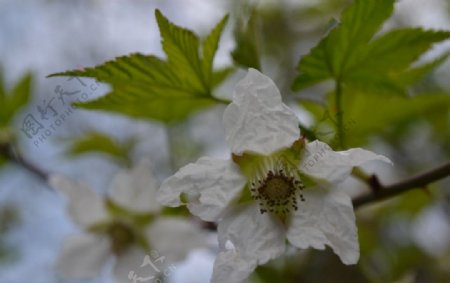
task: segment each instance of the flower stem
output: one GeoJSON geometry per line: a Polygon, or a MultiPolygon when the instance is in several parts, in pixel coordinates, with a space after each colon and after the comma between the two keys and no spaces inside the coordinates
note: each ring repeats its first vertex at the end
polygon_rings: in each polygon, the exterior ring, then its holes
{"type": "Polygon", "coordinates": [[[343,119],[342,102],[342,85],[340,80],[336,80],[336,87],[335,91],[336,97],[335,103],[337,120],[337,132],[339,144],[340,149],[345,149],[344,125],[343,119]]]}
{"type": "Polygon", "coordinates": [[[370,193],[365,195],[360,196],[353,199],[353,204],[355,208],[371,203],[394,197],[407,191],[419,188],[425,188],[429,184],[436,181],[450,176],[450,161],[448,161],[436,167],[390,185],[385,186],[381,183],[376,175],[372,175],[366,182],[372,189],[370,193]]]}
{"type": "Polygon", "coordinates": [[[48,173],[44,172],[44,171],[28,161],[21,156],[11,143],[9,143],[1,146],[0,151],[1,154],[8,159],[13,162],[32,173],[41,179],[42,181],[47,182],[48,178],[48,173]]]}

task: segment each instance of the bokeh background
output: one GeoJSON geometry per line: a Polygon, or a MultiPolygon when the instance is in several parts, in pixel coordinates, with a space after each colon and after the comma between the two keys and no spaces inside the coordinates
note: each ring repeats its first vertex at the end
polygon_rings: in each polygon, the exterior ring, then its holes
{"type": "MultiPolygon", "coordinates": [[[[204,35],[228,12],[232,16],[221,41],[215,65],[224,66],[233,63],[230,54],[235,45],[234,31],[236,22],[255,13],[257,20],[256,34],[264,71],[276,81],[286,100],[296,111],[304,124],[315,129],[328,126],[299,103],[306,96],[320,95],[318,88],[302,94],[290,92],[298,61],[323,35],[331,18],[338,18],[341,10],[352,1],[336,0],[283,1],[137,0],[131,1],[109,0],[0,0],[0,64],[7,87],[11,87],[23,74],[30,71],[34,76],[32,102],[16,116],[15,127],[19,134],[19,147],[25,159],[48,172],[61,173],[89,184],[100,192],[105,192],[112,177],[117,171],[144,156],[150,158],[155,166],[158,179],[163,180],[180,167],[202,156],[228,157],[221,121],[224,106],[218,106],[194,115],[186,122],[170,126],[125,118],[121,116],[77,109],[44,140],[29,139],[19,130],[26,114],[37,114],[36,107],[54,98],[58,87],[70,91],[82,90],[90,99],[106,94],[109,86],[103,85],[89,92],[79,81],[65,78],[45,78],[52,73],[99,64],[115,57],[133,52],[163,56],[154,11],[157,7],[173,22],[204,35]],[[114,155],[93,152],[79,155],[71,146],[73,141],[94,130],[110,137],[128,150],[114,155]]],[[[423,190],[414,191],[389,201],[360,208],[357,213],[362,255],[360,263],[352,267],[343,266],[330,251],[294,253],[259,269],[252,280],[256,282],[385,282],[450,282],[450,183],[448,178],[423,190]]],[[[107,268],[98,280],[67,281],[54,271],[55,260],[64,237],[79,230],[67,216],[65,199],[29,172],[13,164],[0,168],[0,283],[112,282],[107,268]]],[[[371,128],[363,139],[355,139],[354,144],[368,148],[390,157],[396,164],[395,168],[368,167],[368,171],[374,171],[387,183],[436,165],[450,157],[450,108],[427,109],[424,113],[419,106],[417,111],[401,120],[388,121],[371,128]]],[[[445,0],[401,0],[397,2],[395,14],[384,27],[417,26],[450,30],[450,2],[445,0]]],[[[208,283],[216,250],[195,250],[184,263],[177,263],[176,272],[169,277],[170,282],[208,283]]],[[[450,63],[446,62],[411,90],[412,94],[434,92],[450,93],[450,63]]],[[[241,70],[235,73],[219,91],[220,96],[231,97],[233,84],[245,73],[241,70]]],[[[343,185],[350,193],[357,194],[368,189],[356,181],[349,181],[343,185]]],[[[424,59],[435,58],[450,48],[447,42],[435,47],[424,59]]],[[[364,120],[355,117],[358,127],[365,127],[364,120]]],[[[83,79],[89,86],[94,81],[83,79]]]]}

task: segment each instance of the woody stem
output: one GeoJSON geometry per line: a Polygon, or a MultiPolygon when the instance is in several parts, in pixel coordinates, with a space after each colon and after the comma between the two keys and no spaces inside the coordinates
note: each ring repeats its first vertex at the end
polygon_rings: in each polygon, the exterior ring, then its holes
{"type": "Polygon", "coordinates": [[[413,176],[389,185],[384,185],[381,183],[376,175],[372,175],[364,181],[371,187],[371,192],[353,199],[353,204],[355,208],[368,204],[391,198],[408,191],[420,188],[425,188],[429,184],[444,178],[450,176],[450,160],[436,167],[413,176]]]}
{"type": "Polygon", "coordinates": [[[10,142],[5,144],[0,145],[0,154],[1,154],[6,158],[11,161],[24,168],[38,177],[45,182],[48,180],[48,173],[47,173],[30,162],[22,157],[10,142]]]}

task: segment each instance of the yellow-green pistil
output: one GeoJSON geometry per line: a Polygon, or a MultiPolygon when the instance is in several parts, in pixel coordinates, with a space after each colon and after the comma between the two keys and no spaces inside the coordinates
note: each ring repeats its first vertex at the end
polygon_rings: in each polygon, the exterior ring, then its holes
{"type": "Polygon", "coordinates": [[[253,199],[259,202],[260,207],[260,211],[262,214],[268,212],[284,216],[290,213],[291,209],[296,210],[298,209],[297,197],[299,196],[302,202],[304,199],[300,191],[303,190],[304,186],[299,177],[289,173],[284,169],[276,169],[278,170],[269,169],[263,178],[259,178],[251,182],[250,187],[253,199]]]}
{"type": "Polygon", "coordinates": [[[252,199],[258,202],[261,214],[268,213],[272,213],[277,215],[283,220],[290,214],[292,210],[298,210],[298,200],[305,201],[302,192],[305,186],[301,179],[301,175],[298,166],[300,159],[303,154],[304,142],[302,138],[293,143],[291,147],[274,153],[269,156],[247,153],[240,155],[232,154],[232,159],[240,168],[243,173],[250,180],[249,185],[252,199]]]}

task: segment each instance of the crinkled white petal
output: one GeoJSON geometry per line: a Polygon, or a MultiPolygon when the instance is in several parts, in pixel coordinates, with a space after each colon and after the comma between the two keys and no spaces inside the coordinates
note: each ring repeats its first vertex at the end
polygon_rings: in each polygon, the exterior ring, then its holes
{"type": "MultiPolygon", "coordinates": [[[[129,283],[134,282],[132,278],[136,278],[149,279],[141,282],[154,282],[157,277],[162,271],[162,267],[160,266],[160,262],[153,262],[152,260],[153,265],[150,264],[145,260],[146,256],[151,256],[138,246],[134,246],[129,249],[122,255],[118,256],[114,266],[113,273],[116,283],[129,283]]],[[[135,282],[140,282],[139,280],[135,282]]]]}
{"type": "Polygon", "coordinates": [[[79,182],[73,181],[61,175],[51,175],[49,181],[51,186],[57,190],[60,191],[68,197],[68,211],[74,222],[81,226],[85,227],[104,221],[108,219],[108,214],[106,210],[104,200],[101,196],[85,185],[79,182]]]}
{"type": "Polygon", "coordinates": [[[234,92],[233,101],[226,109],[224,113],[223,118],[226,134],[226,139],[232,152],[239,155],[245,152],[250,152],[268,155],[275,151],[292,145],[300,136],[300,131],[298,125],[298,120],[294,113],[283,103],[278,89],[272,80],[255,69],[249,69],[246,77],[237,84],[234,92]]]}
{"type": "Polygon", "coordinates": [[[240,254],[233,250],[230,250],[219,253],[215,261],[214,265],[211,283],[238,283],[242,282],[251,275],[251,274],[255,269],[257,265],[256,260],[250,258],[246,259],[242,258],[240,254]]]}
{"type": "Polygon", "coordinates": [[[176,174],[164,181],[158,193],[158,201],[164,205],[173,207],[181,205],[180,197],[182,193],[188,198],[188,209],[195,215],[206,221],[214,221],[221,217],[222,213],[231,201],[235,199],[240,193],[246,182],[245,178],[241,173],[239,168],[230,160],[222,160],[206,157],[199,159],[196,163],[192,163],[180,169],[176,174]]]}
{"type": "Polygon", "coordinates": [[[56,267],[59,273],[68,278],[90,278],[98,276],[104,264],[110,255],[110,243],[108,238],[100,236],[88,234],[83,234],[79,235],[69,236],[63,243],[60,255],[59,256],[56,267]]]}
{"type": "Polygon", "coordinates": [[[230,241],[238,252],[242,255],[242,258],[251,258],[259,264],[265,264],[270,260],[280,256],[285,250],[285,236],[286,231],[284,226],[279,220],[269,213],[261,214],[257,204],[245,205],[237,206],[226,215],[218,225],[218,235],[219,245],[221,249],[225,249],[227,241],[230,241]]]}
{"type": "Polygon", "coordinates": [[[325,143],[318,141],[305,144],[305,154],[300,165],[300,170],[310,176],[333,183],[341,182],[350,175],[353,167],[362,165],[373,160],[379,160],[391,164],[392,163],[387,157],[373,153],[373,152],[359,148],[352,149],[345,151],[334,151],[325,143]]]}
{"type": "Polygon", "coordinates": [[[147,240],[150,244],[152,249],[156,250],[160,254],[166,257],[171,262],[179,261],[185,258],[188,253],[194,249],[206,247],[207,239],[207,235],[195,224],[185,219],[173,217],[160,217],[151,224],[146,231],[147,240]]]}
{"type": "Polygon", "coordinates": [[[355,264],[359,258],[359,246],[354,211],[350,197],[344,193],[335,191],[328,191],[316,188],[306,189],[303,193],[305,200],[304,202],[299,202],[299,209],[294,213],[287,232],[287,237],[290,243],[299,248],[304,249],[310,247],[317,249],[324,249],[326,245],[330,246],[333,250],[340,258],[343,263],[348,264],[355,264]]]}
{"type": "Polygon", "coordinates": [[[160,205],[156,199],[156,195],[159,184],[156,178],[153,174],[150,161],[145,159],[136,166],[130,170],[120,172],[114,177],[109,195],[112,200],[119,205],[129,210],[141,213],[152,212],[156,212],[160,210],[160,205]]]}

